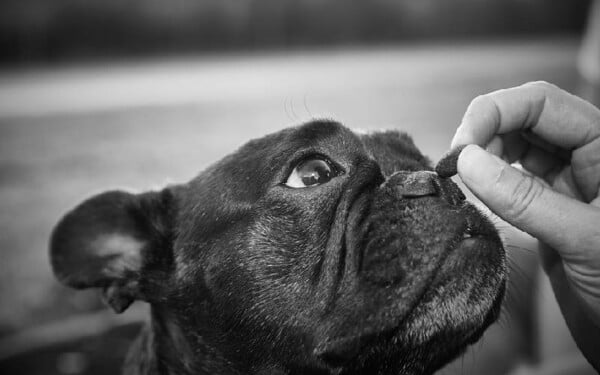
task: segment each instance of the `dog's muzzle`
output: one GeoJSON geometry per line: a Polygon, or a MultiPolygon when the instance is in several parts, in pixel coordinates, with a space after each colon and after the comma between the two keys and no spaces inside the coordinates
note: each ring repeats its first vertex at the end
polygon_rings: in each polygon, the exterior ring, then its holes
{"type": "MultiPolygon", "coordinates": [[[[366,231],[365,244],[363,251],[362,273],[366,280],[381,285],[391,285],[399,283],[408,269],[414,269],[415,265],[410,262],[416,258],[411,252],[424,250],[423,246],[445,247],[449,239],[443,236],[448,232],[463,230],[455,227],[458,221],[463,221],[459,212],[465,201],[465,196],[454,182],[448,179],[441,179],[435,172],[425,171],[410,172],[400,171],[390,176],[379,188],[379,204],[372,207],[370,226],[366,231]],[[449,211],[451,216],[456,216],[456,220],[445,227],[441,236],[437,234],[429,219],[423,220],[429,213],[423,208],[425,200],[429,206],[434,202],[445,215],[449,211]],[[426,236],[434,236],[428,242],[426,236]],[[384,215],[379,215],[378,211],[384,211],[384,215]],[[412,246],[417,242],[419,246],[412,246]]],[[[438,225],[442,226],[442,219],[438,225]]]]}

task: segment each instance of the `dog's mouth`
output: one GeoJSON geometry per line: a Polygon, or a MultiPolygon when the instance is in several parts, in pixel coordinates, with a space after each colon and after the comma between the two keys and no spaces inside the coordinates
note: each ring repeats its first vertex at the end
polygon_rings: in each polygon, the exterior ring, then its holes
{"type": "Polygon", "coordinates": [[[411,207],[403,206],[375,207],[377,211],[361,221],[361,228],[348,228],[362,237],[354,251],[359,252],[358,275],[353,276],[359,280],[358,297],[350,298],[341,304],[352,304],[356,301],[367,300],[355,307],[353,316],[346,325],[357,330],[351,334],[346,330],[343,338],[332,341],[320,348],[321,357],[336,365],[368,361],[363,353],[376,353],[382,349],[385,353],[396,352],[398,358],[416,353],[432,355],[432,363],[455,356],[469,344],[478,340],[488,326],[497,319],[504,294],[506,277],[504,248],[494,226],[470,204],[465,203],[450,209],[435,198],[422,198],[411,207]],[[412,212],[404,218],[388,214],[391,212],[412,212]]]}
{"type": "Polygon", "coordinates": [[[469,227],[462,235],[462,239],[444,256],[426,287],[412,308],[402,319],[396,334],[396,339],[411,347],[423,346],[434,340],[443,338],[447,346],[457,346],[469,344],[479,339],[484,330],[497,319],[505,290],[506,270],[503,246],[496,233],[489,233],[489,228],[469,227]]]}
{"type": "Polygon", "coordinates": [[[425,266],[432,275],[438,271],[430,268],[435,264],[439,267],[451,252],[460,252],[460,248],[469,248],[474,246],[482,248],[490,247],[502,250],[502,245],[495,229],[471,204],[465,203],[449,212],[440,211],[433,214],[440,215],[427,226],[400,220],[396,222],[392,220],[383,223],[376,221],[371,223],[363,233],[364,246],[356,250],[360,253],[360,263],[358,267],[362,277],[370,283],[388,288],[400,284],[421,266],[425,266]],[[381,233],[378,226],[392,228],[381,233]]]}

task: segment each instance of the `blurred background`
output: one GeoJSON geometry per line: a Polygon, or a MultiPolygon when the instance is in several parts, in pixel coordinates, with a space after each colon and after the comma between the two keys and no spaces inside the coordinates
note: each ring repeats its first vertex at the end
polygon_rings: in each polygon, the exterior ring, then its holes
{"type": "MultiPolygon", "coordinates": [[[[47,256],[47,244],[51,229],[64,212],[91,195],[114,187],[143,191],[173,182],[184,182],[249,139],[314,118],[329,117],[360,129],[398,128],[411,134],[422,151],[435,162],[445,151],[467,105],[476,95],[534,80],[547,80],[598,104],[600,79],[600,4],[584,0],[373,0],[357,2],[338,0],[52,0],[3,0],[0,4],[0,372],[4,374],[97,374],[117,372],[128,346],[146,315],[146,306],[138,303],[118,317],[104,307],[95,291],[71,291],[59,285],[52,276],[47,256]]],[[[446,374],[583,374],[594,373],[577,352],[536,262],[535,241],[499,222],[512,263],[511,283],[503,317],[472,349],[445,370],[446,374]]]]}

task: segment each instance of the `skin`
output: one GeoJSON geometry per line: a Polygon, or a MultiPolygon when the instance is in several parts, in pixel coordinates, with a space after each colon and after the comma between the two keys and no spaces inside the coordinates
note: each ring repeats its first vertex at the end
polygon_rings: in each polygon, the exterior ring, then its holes
{"type": "Polygon", "coordinates": [[[516,227],[531,234],[541,242],[540,253],[545,270],[549,277],[566,322],[580,349],[596,370],[600,369],[598,349],[600,342],[600,110],[588,102],[546,82],[532,82],[521,86],[493,92],[475,98],[470,104],[452,141],[452,149],[466,145],[457,162],[458,173],[468,188],[495,213],[516,227]],[[518,169],[509,164],[519,162],[523,169],[518,169]]]}

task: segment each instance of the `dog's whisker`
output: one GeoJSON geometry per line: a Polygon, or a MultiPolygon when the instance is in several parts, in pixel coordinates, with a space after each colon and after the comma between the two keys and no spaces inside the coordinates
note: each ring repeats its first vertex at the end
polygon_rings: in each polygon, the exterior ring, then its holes
{"type": "Polygon", "coordinates": [[[294,101],[292,96],[290,99],[290,109],[293,116],[293,121],[298,121],[300,119],[297,115],[294,108],[294,101]]]}
{"type": "Polygon", "coordinates": [[[307,102],[307,95],[308,94],[304,93],[303,98],[303,104],[304,108],[310,119],[314,119],[314,117],[310,110],[309,109],[307,102]]]}
{"type": "Polygon", "coordinates": [[[294,122],[296,121],[294,117],[291,114],[289,107],[289,101],[291,100],[289,96],[286,96],[284,100],[284,110],[287,118],[290,122],[294,122]]]}

